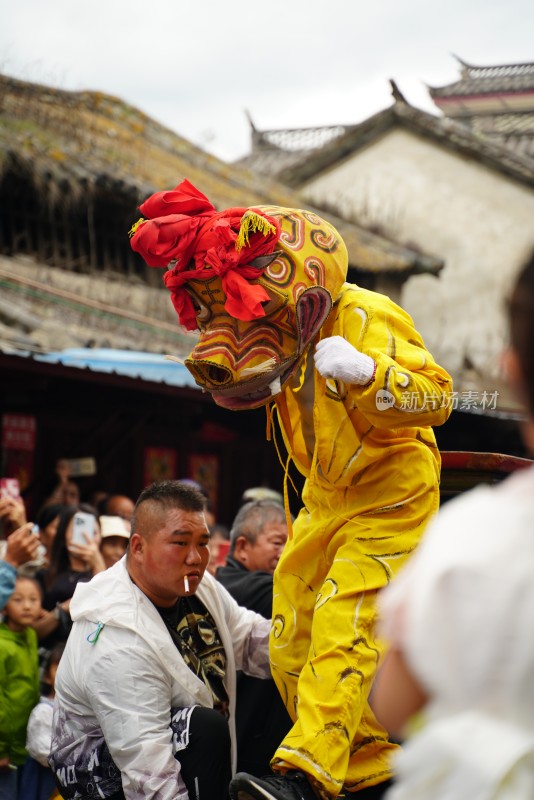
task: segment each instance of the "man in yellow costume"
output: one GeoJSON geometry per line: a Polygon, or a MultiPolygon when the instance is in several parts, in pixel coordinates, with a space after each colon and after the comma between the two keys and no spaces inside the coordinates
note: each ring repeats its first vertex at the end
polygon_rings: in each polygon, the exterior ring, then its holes
{"type": "Polygon", "coordinates": [[[391,781],[390,755],[397,746],[375,718],[367,700],[384,650],[375,633],[376,597],[416,547],[428,521],[438,506],[440,460],[431,426],[444,423],[450,414],[451,379],[426,349],[408,314],[385,296],[346,283],[347,249],[335,228],[312,212],[274,207],[236,208],[220,212],[187,180],[172,191],[156,193],[140,206],[143,217],[132,229],[132,246],[150,266],[168,267],[164,277],[182,326],[199,330],[198,342],[185,362],[197,381],[222,406],[236,411],[266,405],[270,427],[274,410],[290,457],[306,479],[302,497],[303,504],[275,573],[271,657],[273,675],[294,725],[271,759],[272,775],[260,777],[239,773],[229,786],[233,800],[324,800],[353,792],[358,800],[380,799],[391,781]]]}

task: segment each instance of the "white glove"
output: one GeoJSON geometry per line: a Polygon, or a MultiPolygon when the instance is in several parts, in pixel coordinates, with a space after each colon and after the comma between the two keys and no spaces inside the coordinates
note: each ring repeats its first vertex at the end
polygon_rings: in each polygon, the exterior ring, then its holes
{"type": "Polygon", "coordinates": [[[316,368],[323,377],[336,379],[348,384],[366,385],[373,379],[377,365],[373,359],[359,351],[341,336],[334,336],[319,341],[315,348],[314,359],[316,368]]]}

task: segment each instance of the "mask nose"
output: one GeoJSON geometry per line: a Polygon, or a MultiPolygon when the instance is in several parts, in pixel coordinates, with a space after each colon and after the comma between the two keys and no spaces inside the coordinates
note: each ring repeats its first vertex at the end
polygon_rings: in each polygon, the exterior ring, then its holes
{"type": "Polygon", "coordinates": [[[188,368],[197,382],[202,385],[211,388],[218,388],[224,386],[232,381],[232,374],[230,370],[222,366],[200,360],[187,359],[185,363],[188,368]]]}

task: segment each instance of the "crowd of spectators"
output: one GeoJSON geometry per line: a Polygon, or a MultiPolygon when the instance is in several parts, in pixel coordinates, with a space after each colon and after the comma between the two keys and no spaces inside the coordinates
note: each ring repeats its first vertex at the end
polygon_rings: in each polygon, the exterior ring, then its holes
{"type": "Polygon", "coordinates": [[[103,493],[98,503],[83,503],[78,485],[69,474],[66,461],[62,459],[57,462],[54,478],[43,489],[44,502],[30,518],[24,497],[13,489],[17,481],[9,481],[9,491],[3,491],[0,501],[0,800],[47,800],[58,796],[52,772],[48,766],[55,673],[72,626],[69,608],[76,586],[108,568],[122,557],[127,550],[134,500],[123,495],[103,493]]]}
{"type": "MultiPolygon", "coordinates": [[[[48,800],[59,797],[48,761],[50,746],[55,673],[72,627],[70,604],[76,587],[116,564],[126,554],[135,502],[125,495],[101,493],[90,498],[92,502],[83,502],[78,486],[60,460],[57,465],[55,481],[46,486],[45,501],[30,520],[24,497],[5,493],[0,499],[0,706],[0,800],[48,800]]],[[[231,544],[229,527],[215,521],[215,516],[207,503],[206,517],[210,532],[210,551],[207,571],[213,575],[226,565],[231,544]]],[[[271,490],[251,489],[252,495],[243,495],[243,507],[251,506],[250,499],[271,490]]],[[[285,519],[283,508],[278,505],[279,522],[285,519]]],[[[271,504],[282,497],[271,491],[271,504]]],[[[254,608],[252,586],[248,606],[254,608]]],[[[192,481],[184,480],[184,484],[202,489],[192,481]]]]}

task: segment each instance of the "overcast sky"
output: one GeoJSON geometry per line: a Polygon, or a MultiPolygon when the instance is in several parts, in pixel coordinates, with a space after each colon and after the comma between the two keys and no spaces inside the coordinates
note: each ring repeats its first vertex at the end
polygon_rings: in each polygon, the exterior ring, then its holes
{"type": "Polygon", "coordinates": [[[394,78],[410,103],[430,111],[434,108],[425,86],[452,83],[460,73],[453,53],[469,63],[481,65],[534,61],[534,0],[411,0],[262,0],[90,0],[0,0],[0,72],[65,89],[103,91],[124,99],[184,137],[227,161],[247,153],[251,131],[244,111],[248,109],[258,129],[354,123],[391,104],[388,78],[394,78]]]}

